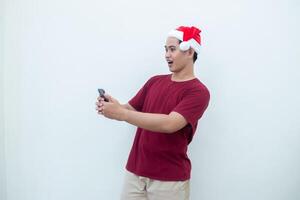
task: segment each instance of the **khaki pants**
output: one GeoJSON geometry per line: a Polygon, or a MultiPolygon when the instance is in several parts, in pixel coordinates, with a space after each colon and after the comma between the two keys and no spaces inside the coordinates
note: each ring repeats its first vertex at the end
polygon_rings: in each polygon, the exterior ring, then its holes
{"type": "Polygon", "coordinates": [[[189,190],[190,192],[189,180],[185,181],[161,181],[155,180],[140,176],[138,176],[130,172],[126,171],[122,194],[121,195],[121,200],[189,200],[189,190]]]}

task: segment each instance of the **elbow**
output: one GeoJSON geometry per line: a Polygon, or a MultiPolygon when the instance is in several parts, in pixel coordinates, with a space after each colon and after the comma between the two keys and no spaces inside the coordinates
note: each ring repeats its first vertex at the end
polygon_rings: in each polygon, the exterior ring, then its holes
{"type": "Polygon", "coordinates": [[[172,134],[170,133],[174,133],[180,130],[178,127],[170,127],[167,131],[167,133],[172,134]]]}
{"type": "Polygon", "coordinates": [[[164,123],[161,128],[161,132],[169,134],[176,132],[179,130],[175,125],[169,122],[164,122],[164,123]]]}
{"type": "Polygon", "coordinates": [[[167,117],[169,118],[165,118],[167,119],[163,121],[162,130],[164,133],[168,133],[169,134],[178,132],[180,130],[187,125],[187,123],[184,119],[180,120],[182,119],[177,119],[173,117],[167,117]]]}

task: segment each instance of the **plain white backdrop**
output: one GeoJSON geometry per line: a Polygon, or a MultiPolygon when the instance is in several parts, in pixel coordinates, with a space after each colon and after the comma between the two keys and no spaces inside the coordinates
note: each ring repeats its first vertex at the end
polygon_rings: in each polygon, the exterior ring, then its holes
{"type": "Polygon", "coordinates": [[[294,0],[184,1],[145,1],[43,0],[1,0],[0,79],[0,200],[117,200],[121,190],[125,166],[136,128],[126,123],[104,119],[96,114],[95,107],[97,88],[101,87],[122,103],[126,103],[152,75],[169,73],[164,57],[164,45],[167,33],[180,25],[195,25],[202,29],[202,49],[195,67],[196,75],[211,91],[210,105],[200,121],[196,135],[189,149],[189,155],[192,161],[191,200],[300,200],[300,131],[299,58],[300,52],[299,1],[294,0]]]}

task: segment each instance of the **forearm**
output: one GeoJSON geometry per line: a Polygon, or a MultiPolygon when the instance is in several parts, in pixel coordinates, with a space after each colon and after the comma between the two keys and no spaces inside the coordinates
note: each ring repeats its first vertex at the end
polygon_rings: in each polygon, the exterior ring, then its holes
{"type": "Polygon", "coordinates": [[[155,132],[168,133],[174,133],[184,127],[187,123],[184,117],[176,112],[172,112],[169,114],[163,114],[145,113],[136,111],[133,107],[129,104],[122,105],[118,103],[118,101],[109,96],[107,97],[111,100],[108,103],[103,100],[99,101],[101,102],[96,102],[98,113],[103,115],[108,118],[117,120],[121,121],[125,121],[131,124],[144,129],[155,132]]]}
{"type": "Polygon", "coordinates": [[[128,103],[126,104],[122,104],[121,106],[126,109],[135,111],[135,109],[128,103]]]}
{"type": "Polygon", "coordinates": [[[170,130],[168,126],[169,122],[169,115],[163,114],[159,114],[147,113],[139,112],[131,110],[127,110],[126,112],[126,116],[124,120],[125,121],[131,124],[144,129],[155,132],[168,133],[170,133],[170,130]]]}

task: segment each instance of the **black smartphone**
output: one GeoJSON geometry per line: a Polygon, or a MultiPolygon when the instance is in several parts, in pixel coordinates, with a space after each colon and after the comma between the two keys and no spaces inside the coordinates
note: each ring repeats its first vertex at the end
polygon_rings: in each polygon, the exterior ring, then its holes
{"type": "Polygon", "coordinates": [[[98,89],[99,95],[100,97],[104,98],[104,101],[108,102],[108,99],[104,96],[105,92],[105,90],[103,89],[98,89]]]}

